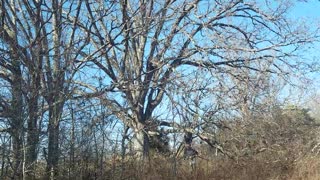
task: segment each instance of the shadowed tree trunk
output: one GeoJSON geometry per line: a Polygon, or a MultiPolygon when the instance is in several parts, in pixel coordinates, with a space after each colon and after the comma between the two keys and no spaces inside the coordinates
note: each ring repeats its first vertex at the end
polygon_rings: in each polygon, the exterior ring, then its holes
{"type": "MultiPolygon", "coordinates": [[[[50,70],[51,74],[49,75],[51,80],[47,82],[49,88],[47,92],[48,93],[46,98],[49,105],[49,113],[48,136],[48,153],[47,172],[50,178],[51,179],[55,179],[58,174],[58,164],[60,152],[59,151],[59,128],[63,107],[65,101],[64,94],[64,81],[65,83],[63,65],[63,60],[62,55],[60,50],[61,48],[61,40],[62,26],[61,22],[62,18],[62,6],[60,0],[52,0],[52,11],[53,9],[52,18],[52,24],[53,30],[52,34],[53,46],[53,56],[52,60],[53,62],[53,66],[50,70]]],[[[47,69],[52,65],[47,64],[47,69]]]]}
{"type": "Polygon", "coordinates": [[[14,179],[20,179],[22,178],[22,174],[23,152],[23,119],[23,110],[22,79],[20,67],[20,64],[16,59],[13,63],[14,67],[14,71],[12,87],[12,100],[11,104],[12,108],[12,118],[11,123],[12,131],[11,129],[12,142],[13,158],[12,162],[13,166],[13,175],[14,179]]]}
{"type": "Polygon", "coordinates": [[[42,38],[45,36],[42,30],[43,20],[41,16],[41,2],[35,3],[35,7],[34,12],[30,12],[31,16],[33,15],[35,19],[34,23],[34,27],[38,34],[35,39],[35,43],[33,48],[31,52],[32,56],[32,61],[28,60],[30,63],[28,67],[32,73],[28,74],[30,81],[28,81],[29,85],[28,92],[26,96],[26,100],[28,104],[28,113],[29,117],[27,120],[27,132],[26,155],[26,180],[35,180],[35,168],[37,160],[38,154],[39,137],[40,127],[38,127],[38,122],[40,121],[40,117],[41,113],[39,111],[40,107],[39,106],[40,93],[41,85],[41,76],[43,69],[43,43],[42,38]]]}
{"type": "Polygon", "coordinates": [[[58,174],[58,170],[59,152],[59,125],[61,118],[61,114],[62,108],[60,104],[58,102],[58,105],[54,105],[54,106],[50,108],[49,113],[48,138],[48,157],[47,168],[47,172],[51,180],[56,178],[58,174]]]}
{"type": "MultiPolygon", "coordinates": [[[[21,62],[18,53],[16,49],[20,47],[17,44],[18,40],[16,19],[17,18],[13,17],[11,23],[12,21],[12,25],[10,30],[8,26],[3,26],[5,43],[6,41],[10,46],[10,53],[11,65],[8,65],[9,69],[11,72],[11,77],[8,78],[10,82],[11,86],[11,93],[12,97],[11,102],[11,106],[9,110],[9,116],[11,120],[10,122],[11,130],[10,132],[12,140],[12,150],[13,156],[12,161],[13,179],[18,179],[22,178],[23,149],[23,137],[24,139],[23,128],[24,121],[23,114],[23,92],[22,87],[23,81],[21,67],[21,62]]],[[[9,7],[15,7],[15,1],[11,0],[9,7]]],[[[17,10],[13,10],[14,13],[17,10]]],[[[4,6],[2,3],[2,7],[4,6]]]]}

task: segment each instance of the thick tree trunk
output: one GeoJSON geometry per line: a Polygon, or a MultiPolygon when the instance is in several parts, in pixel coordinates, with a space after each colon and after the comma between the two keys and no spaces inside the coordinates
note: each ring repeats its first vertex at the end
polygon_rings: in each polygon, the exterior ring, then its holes
{"type": "Polygon", "coordinates": [[[13,179],[22,179],[22,166],[23,160],[22,162],[23,157],[22,150],[22,138],[20,133],[17,129],[13,131],[12,140],[13,157],[12,162],[13,175],[13,179]]]}
{"type": "Polygon", "coordinates": [[[53,61],[52,72],[51,76],[53,81],[49,82],[51,87],[52,85],[51,93],[50,90],[48,96],[52,96],[48,103],[51,107],[49,111],[49,123],[48,127],[49,131],[48,138],[48,157],[47,172],[50,178],[51,179],[55,179],[58,175],[59,146],[59,125],[64,103],[64,94],[63,96],[64,88],[64,71],[62,65],[63,60],[61,53],[61,34],[62,28],[61,24],[62,16],[62,2],[58,0],[52,0],[52,29],[53,27],[52,36],[52,40],[54,45],[53,52],[53,61]]]}
{"type": "Polygon", "coordinates": [[[49,112],[49,116],[50,116],[48,128],[49,129],[48,140],[48,156],[47,169],[47,173],[48,179],[55,179],[58,175],[58,170],[59,150],[59,124],[61,115],[61,111],[59,107],[58,108],[59,104],[58,102],[51,110],[53,112],[49,112]]]}
{"type": "Polygon", "coordinates": [[[39,141],[39,131],[37,127],[38,118],[37,114],[38,110],[38,104],[37,102],[38,98],[36,97],[30,99],[29,108],[29,118],[27,124],[28,125],[27,130],[27,136],[26,155],[26,178],[27,180],[31,180],[35,179],[35,166],[37,158],[37,148],[39,141]]]}
{"type": "Polygon", "coordinates": [[[39,135],[37,127],[34,124],[35,123],[38,121],[36,120],[34,120],[35,122],[28,122],[28,132],[27,137],[26,162],[26,169],[27,173],[26,174],[26,178],[27,180],[31,180],[35,179],[35,166],[37,158],[37,148],[39,140],[39,135]],[[33,125],[29,125],[32,123],[33,125]]]}
{"type": "Polygon", "coordinates": [[[50,179],[54,179],[58,174],[58,167],[59,153],[58,142],[59,130],[59,126],[55,125],[54,123],[50,123],[49,128],[49,136],[48,153],[47,172],[49,176],[50,179]]]}
{"type": "Polygon", "coordinates": [[[16,179],[21,179],[22,177],[22,163],[23,155],[22,151],[23,129],[23,117],[22,119],[23,111],[23,104],[22,83],[22,74],[20,68],[20,63],[14,53],[13,67],[14,67],[13,73],[12,88],[11,90],[12,94],[12,100],[11,105],[12,109],[11,114],[11,126],[12,130],[11,133],[12,139],[13,161],[13,178],[16,179]]]}
{"type": "Polygon", "coordinates": [[[141,160],[147,160],[147,159],[149,155],[149,140],[148,135],[145,128],[145,125],[141,123],[138,123],[136,127],[134,127],[134,133],[135,131],[133,142],[133,149],[137,157],[141,160]]]}
{"type": "Polygon", "coordinates": [[[196,157],[198,154],[198,153],[192,146],[193,137],[191,136],[193,136],[191,132],[186,132],[184,136],[184,147],[185,145],[184,152],[184,158],[189,160],[189,165],[191,166],[191,170],[195,170],[196,162],[196,157]]]}
{"type": "MultiPolygon", "coordinates": [[[[38,156],[37,150],[39,142],[39,131],[40,131],[38,127],[39,115],[39,105],[38,101],[40,96],[40,92],[39,89],[41,89],[41,77],[42,63],[43,59],[41,55],[41,50],[39,49],[43,49],[40,45],[37,54],[38,55],[37,60],[34,64],[35,67],[33,67],[32,74],[30,74],[31,79],[29,93],[30,91],[30,93],[27,99],[28,107],[28,111],[29,117],[27,120],[27,132],[26,155],[26,180],[31,180],[35,179],[35,166],[37,159],[37,154],[38,156]]],[[[36,28],[40,30],[40,27],[36,28]]],[[[36,25],[39,26],[41,25],[36,25]]]]}

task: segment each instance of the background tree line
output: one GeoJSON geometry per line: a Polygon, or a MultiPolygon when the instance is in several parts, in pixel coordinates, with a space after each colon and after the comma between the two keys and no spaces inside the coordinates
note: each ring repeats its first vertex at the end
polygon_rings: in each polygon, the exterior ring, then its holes
{"type": "Polygon", "coordinates": [[[163,154],[172,159],[173,175],[177,175],[179,167],[179,149],[197,149],[201,156],[209,162],[218,162],[221,157],[237,162],[249,157],[259,159],[260,154],[272,156],[283,163],[290,162],[280,158],[292,157],[298,150],[302,152],[315,144],[317,122],[302,108],[289,108],[283,105],[283,89],[289,86],[297,86],[307,78],[309,72],[318,71],[317,66],[305,52],[318,41],[318,26],[308,27],[305,22],[294,21],[287,13],[294,5],[292,1],[201,0],[134,0],[104,1],[82,0],[1,0],[0,5],[0,125],[1,179],[38,179],[79,178],[79,172],[82,178],[123,178],[129,168],[143,175],[144,166],[163,154]]]}

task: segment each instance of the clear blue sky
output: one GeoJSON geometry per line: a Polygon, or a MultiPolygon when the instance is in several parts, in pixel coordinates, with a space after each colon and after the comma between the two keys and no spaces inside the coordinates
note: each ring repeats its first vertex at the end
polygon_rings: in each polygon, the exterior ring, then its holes
{"type": "Polygon", "coordinates": [[[292,16],[297,17],[308,17],[314,19],[318,18],[318,22],[319,21],[320,15],[320,1],[318,0],[308,0],[308,2],[298,2],[291,13],[292,16]]]}

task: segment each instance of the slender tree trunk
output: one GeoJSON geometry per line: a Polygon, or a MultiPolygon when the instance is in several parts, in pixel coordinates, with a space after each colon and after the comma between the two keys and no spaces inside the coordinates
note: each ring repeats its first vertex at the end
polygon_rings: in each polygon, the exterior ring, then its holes
{"type": "Polygon", "coordinates": [[[71,103],[70,107],[71,113],[71,130],[70,137],[71,135],[70,150],[70,154],[69,161],[70,165],[69,166],[69,179],[74,179],[75,165],[75,122],[74,111],[71,103]]]}
{"type": "Polygon", "coordinates": [[[0,178],[3,179],[4,179],[4,175],[6,174],[4,174],[5,170],[6,156],[7,156],[6,154],[6,150],[7,146],[6,148],[6,143],[2,143],[2,151],[1,166],[1,171],[0,178]]]}
{"type": "Polygon", "coordinates": [[[124,161],[126,152],[126,147],[125,142],[127,138],[127,135],[129,128],[128,126],[124,125],[124,130],[122,135],[121,146],[121,155],[122,161],[124,161]]]}

